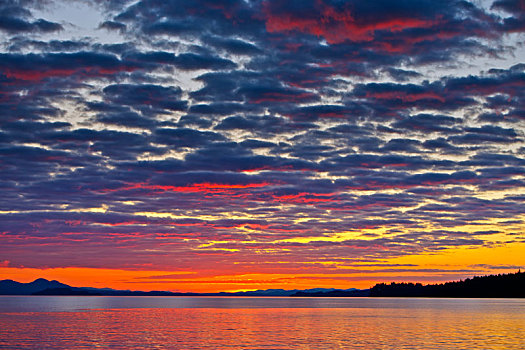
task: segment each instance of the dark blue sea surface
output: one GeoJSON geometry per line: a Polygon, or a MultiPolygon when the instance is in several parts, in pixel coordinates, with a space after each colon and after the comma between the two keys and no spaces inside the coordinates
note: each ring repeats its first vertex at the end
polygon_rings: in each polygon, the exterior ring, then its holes
{"type": "Polygon", "coordinates": [[[525,349],[525,299],[446,299],[402,298],[305,298],[273,297],[158,297],[0,296],[0,349],[91,349],[95,348],[118,349],[504,349],[525,349]]]}

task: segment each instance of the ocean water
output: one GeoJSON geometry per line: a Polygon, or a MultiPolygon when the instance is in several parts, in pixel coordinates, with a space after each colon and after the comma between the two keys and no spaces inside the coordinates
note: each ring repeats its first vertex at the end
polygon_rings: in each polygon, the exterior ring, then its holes
{"type": "Polygon", "coordinates": [[[0,296],[0,349],[266,349],[506,349],[525,349],[525,299],[427,299],[405,298],[353,298],[193,297],[150,297],[0,296]]]}

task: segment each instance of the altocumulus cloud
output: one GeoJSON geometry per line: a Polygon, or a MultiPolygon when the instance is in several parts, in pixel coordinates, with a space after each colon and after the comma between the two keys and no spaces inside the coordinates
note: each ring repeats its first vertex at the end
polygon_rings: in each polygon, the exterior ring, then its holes
{"type": "Polygon", "coordinates": [[[439,0],[375,1],[292,0],[97,1],[90,5],[94,16],[90,34],[79,39],[75,24],[68,21],[68,2],[60,0],[37,1],[7,0],[0,5],[0,35],[4,44],[0,53],[0,218],[0,255],[13,267],[108,267],[136,269],[209,271],[209,266],[223,265],[225,271],[243,271],[258,262],[260,271],[298,273],[307,267],[318,273],[337,273],[330,266],[343,266],[458,247],[483,247],[520,242],[525,206],[522,194],[525,173],[524,142],[525,64],[516,59],[523,56],[524,1],[498,0],[485,7],[474,1],[439,0]],[[51,18],[47,8],[62,8],[51,18]]]}

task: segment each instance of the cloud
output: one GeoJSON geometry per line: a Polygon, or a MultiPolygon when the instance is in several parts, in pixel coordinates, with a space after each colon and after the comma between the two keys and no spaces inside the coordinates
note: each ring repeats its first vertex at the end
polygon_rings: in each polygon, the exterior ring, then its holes
{"type": "Polygon", "coordinates": [[[16,1],[8,0],[0,4],[0,30],[9,34],[36,33],[34,32],[43,33],[56,32],[64,29],[60,24],[42,19],[33,19],[32,16],[31,11],[24,6],[25,1],[16,1]]]}
{"type": "Polygon", "coordinates": [[[394,32],[401,32],[407,29],[432,27],[437,21],[437,5],[430,2],[406,2],[395,5],[387,1],[370,4],[364,4],[356,2],[350,2],[345,4],[327,1],[310,1],[304,4],[297,2],[292,2],[285,4],[279,4],[267,1],[263,5],[265,10],[267,30],[271,32],[295,30],[307,32],[311,34],[323,36],[329,43],[333,44],[342,42],[346,40],[355,41],[369,41],[374,39],[374,32],[384,30],[394,32]]]}
{"type": "Polygon", "coordinates": [[[108,102],[117,105],[127,105],[139,109],[143,112],[153,109],[173,111],[185,110],[187,105],[187,101],[180,101],[182,90],[178,87],[166,87],[158,85],[148,84],[133,85],[129,84],[114,84],[106,86],[103,90],[104,95],[108,102]]]}
{"type": "Polygon", "coordinates": [[[100,29],[113,30],[119,31],[121,32],[125,32],[126,28],[126,26],[125,24],[114,21],[103,21],[99,26],[100,29]]]}
{"type": "Polygon", "coordinates": [[[525,75],[517,35],[523,15],[521,2],[500,0],[490,7],[467,1],[262,1],[96,1],[90,10],[99,11],[93,30],[53,22],[42,9],[56,5],[55,18],[66,17],[69,3],[59,0],[44,2],[10,1],[3,4],[0,28],[5,42],[0,52],[0,190],[0,255],[12,266],[41,267],[112,267],[126,269],[189,270],[212,278],[216,265],[235,276],[249,269],[263,273],[310,271],[337,274],[341,266],[384,263],[387,259],[424,253],[438,254],[448,248],[475,248],[519,244],[523,227],[524,144],[523,117],[525,75]]]}
{"type": "Polygon", "coordinates": [[[62,78],[77,74],[87,77],[113,75],[120,72],[131,71],[140,67],[123,62],[113,55],[91,52],[76,52],[73,53],[23,54],[0,54],[0,70],[6,77],[29,81],[37,81],[48,78],[53,78],[58,77],[62,78]]]}
{"type": "Polygon", "coordinates": [[[510,32],[521,32],[525,30],[525,3],[521,0],[498,0],[493,3],[491,8],[501,10],[511,14],[511,17],[504,18],[503,25],[503,30],[510,32]]]}

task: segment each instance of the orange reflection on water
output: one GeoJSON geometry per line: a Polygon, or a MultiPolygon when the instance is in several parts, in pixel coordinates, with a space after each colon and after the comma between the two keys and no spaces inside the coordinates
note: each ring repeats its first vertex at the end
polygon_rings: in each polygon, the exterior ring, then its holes
{"type": "Polygon", "coordinates": [[[392,302],[375,307],[335,308],[158,308],[134,309],[96,309],[71,312],[18,312],[0,313],[0,348],[54,348],[83,349],[98,347],[117,349],[151,349],[158,348],[181,349],[447,349],[521,349],[522,343],[521,335],[525,329],[524,303],[487,306],[486,301],[475,302],[469,301],[428,301],[421,300],[414,304],[406,301],[392,302]]]}

